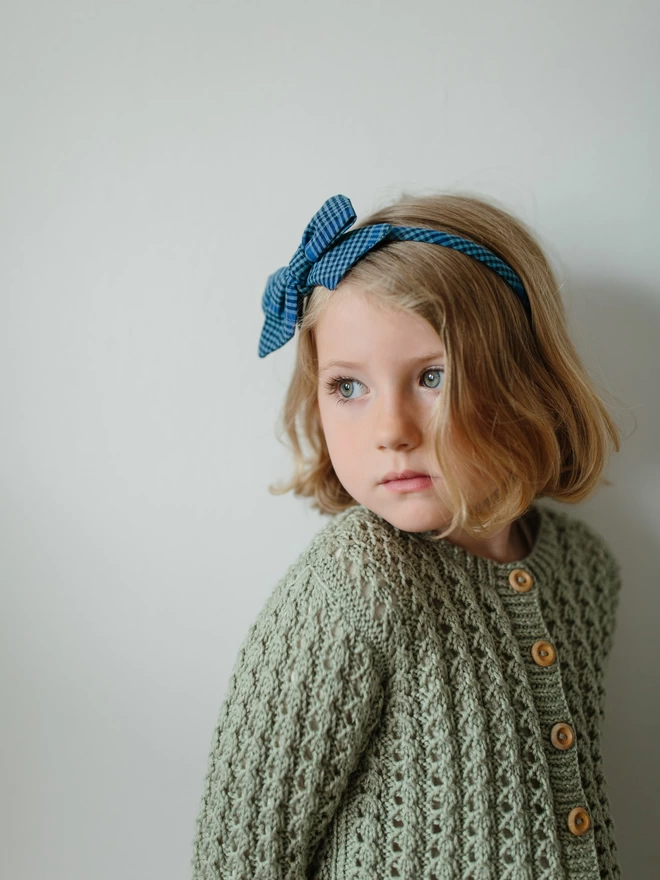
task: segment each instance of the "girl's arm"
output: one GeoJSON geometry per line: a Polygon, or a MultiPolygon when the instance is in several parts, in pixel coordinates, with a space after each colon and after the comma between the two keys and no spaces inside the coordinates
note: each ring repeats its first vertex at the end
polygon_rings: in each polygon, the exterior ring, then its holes
{"type": "Polygon", "coordinates": [[[251,627],[238,654],[212,742],[201,809],[198,816],[193,858],[193,880],[279,878],[302,879],[380,715],[384,692],[376,655],[333,597],[316,580],[316,576],[307,568],[293,583],[282,579],[251,627]]]}

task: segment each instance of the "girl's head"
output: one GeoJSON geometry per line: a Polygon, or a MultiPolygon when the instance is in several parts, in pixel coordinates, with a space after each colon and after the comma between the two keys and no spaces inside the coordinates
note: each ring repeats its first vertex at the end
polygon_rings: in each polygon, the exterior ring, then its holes
{"type": "Polygon", "coordinates": [[[505,261],[521,278],[531,305],[531,326],[520,299],[499,275],[475,259],[451,248],[415,241],[390,241],[369,252],[352,267],[334,291],[318,286],[304,302],[295,366],[284,404],[283,427],[293,448],[296,468],[292,480],[270,490],[312,497],[315,508],[333,514],[359,502],[406,532],[438,530],[443,538],[458,528],[475,537],[489,537],[523,514],[534,499],[545,496],[573,504],[591,495],[602,482],[610,445],[620,449],[619,432],[594,388],[569,337],[557,284],[542,250],[525,227],[506,212],[479,198],[457,195],[407,196],[366,218],[359,226],[382,223],[436,229],[477,242],[505,261]],[[418,491],[397,493],[382,482],[387,473],[409,470],[429,474],[431,483],[418,491]]]}

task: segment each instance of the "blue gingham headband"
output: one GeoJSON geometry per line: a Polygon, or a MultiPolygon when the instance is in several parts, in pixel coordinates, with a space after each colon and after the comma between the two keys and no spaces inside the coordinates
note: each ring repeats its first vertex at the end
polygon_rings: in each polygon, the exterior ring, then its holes
{"type": "Polygon", "coordinates": [[[467,239],[432,229],[400,226],[383,223],[366,226],[347,232],[356,220],[356,214],[347,196],[337,195],[328,199],[311,219],[304,232],[301,242],[288,265],[279,269],[268,278],[262,301],[265,320],[259,343],[259,357],[263,357],[284,345],[294,334],[296,324],[301,320],[303,299],[317,284],[333,290],[352,267],[372,249],[384,242],[405,240],[432,243],[457,250],[487,265],[505,280],[523,304],[527,317],[531,322],[531,309],[525,289],[520,279],[510,266],[487,249],[467,239]]]}

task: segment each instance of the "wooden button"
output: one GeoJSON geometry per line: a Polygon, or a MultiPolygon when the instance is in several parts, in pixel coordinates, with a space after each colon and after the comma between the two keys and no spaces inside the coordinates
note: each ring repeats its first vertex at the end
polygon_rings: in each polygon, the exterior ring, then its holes
{"type": "Polygon", "coordinates": [[[509,579],[509,583],[513,589],[519,592],[526,592],[530,590],[534,582],[532,577],[527,571],[520,569],[515,569],[510,572],[509,579]]]}
{"type": "Polygon", "coordinates": [[[578,806],[571,810],[567,819],[569,829],[571,833],[577,836],[583,835],[590,828],[590,817],[586,810],[582,807],[578,806]]]}
{"type": "Polygon", "coordinates": [[[570,748],[574,740],[574,732],[571,726],[564,722],[558,722],[552,727],[551,734],[551,740],[553,744],[557,749],[564,750],[570,748]]]}
{"type": "Polygon", "coordinates": [[[556,657],[556,652],[554,646],[546,640],[541,639],[536,641],[531,648],[532,657],[537,665],[545,667],[552,665],[555,661],[556,657]]]}

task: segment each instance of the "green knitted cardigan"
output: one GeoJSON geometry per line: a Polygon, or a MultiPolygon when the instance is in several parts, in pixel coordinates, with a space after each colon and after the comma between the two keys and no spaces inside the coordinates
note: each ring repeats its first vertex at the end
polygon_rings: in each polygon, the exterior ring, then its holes
{"type": "Polygon", "coordinates": [[[604,670],[612,643],[620,586],[620,566],[602,535],[575,516],[533,504],[526,515],[535,543],[526,558],[503,564],[473,554],[446,540],[432,541],[432,532],[404,532],[360,504],[332,517],[280,579],[251,626],[236,660],[213,738],[193,848],[193,880],[404,878],[411,880],[596,880],[621,877],[599,741],[605,708],[604,670]],[[550,732],[559,721],[570,726],[575,737],[569,748],[554,746],[550,732]],[[540,666],[531,649],[540,639],[550,643],[554,662],[540,666]],[[569,815],[577,806],[586,811],[579,834],[569,828],[569,815]],[[531,583],[522,593],[511,582],[531,583]]]}

